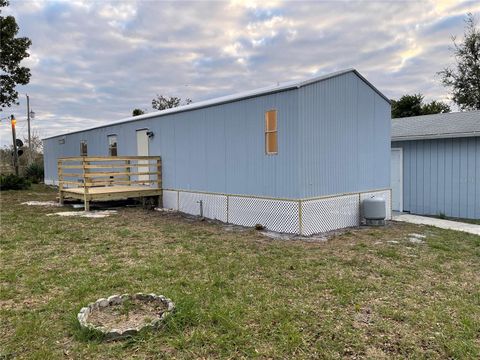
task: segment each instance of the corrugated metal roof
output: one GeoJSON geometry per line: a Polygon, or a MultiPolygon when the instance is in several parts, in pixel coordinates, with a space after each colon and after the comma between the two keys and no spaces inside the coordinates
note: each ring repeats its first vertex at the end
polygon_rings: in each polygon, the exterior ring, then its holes
{"type": "Polygon", "coordinates": [[[303,80],[298,80],[281,83],[275,85],[225,96],[198,102],[169,109],[157,111],[142,115],[133,117],[129,117],[115,122],[107,123],[97,126],[76,131],[59,134],[42,139],[44,140],[60,136],[103,127],[134,121],[156,117],[181,112],[188,111],[221,104],[273,93],[299,88],[313,83],[322,81],[346,74],[346,73],[353,72],[358,76],[384,99],[390,103],[390,100],[376,88],[364,77],[355,69],[352,68],[332,73],[303,80]]]}
{"type": "Polygon", "coordinates": [[[463,137],[480,136],[480,110],[475,111],[447,113],[392,119],[392,128],[391,133],[392,141],[411,140],[463,137]]]}

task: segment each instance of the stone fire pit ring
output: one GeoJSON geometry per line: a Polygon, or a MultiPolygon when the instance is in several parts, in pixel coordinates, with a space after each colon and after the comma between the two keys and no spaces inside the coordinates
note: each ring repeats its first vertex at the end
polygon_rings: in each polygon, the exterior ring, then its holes
{"type": "Polygon", "coordinates": [[[157,329],[162,322],[174,311],[175,307],[174,302],[162,295],[138,293],[132,295],[128,294],[117,295],[113,295],[107,298],[101,298],[85,307],[81,309],[77,316],[81,328],[102,333],[106,338],[111,340],[124,338],[132,336],[145,329],[157,329]],[[122,307],[131,304],[132,312],[136,310],[136,305],[140,305],[152,310],[151,319],[150,316],[140,323],[136,323],[131,321],[124,324],[115,324],[115,320],[120,323],[122,319],[128,319],[128,314],[122,313],[122,307]],[[111,317],[114,325],[103,324],[97,319],[101,314],[104,318],[106,314],[111,317]],[[116,313],[121,315],[115,315],[116,313]]]}

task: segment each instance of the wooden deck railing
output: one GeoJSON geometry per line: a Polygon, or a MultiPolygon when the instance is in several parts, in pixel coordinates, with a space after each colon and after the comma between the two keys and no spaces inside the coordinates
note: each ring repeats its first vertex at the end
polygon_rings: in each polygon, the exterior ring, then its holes
{"type": "Polygon", "coordinates": [[[158,156],[122,156],[108,157],[91,156],[89,157],[67,157],[58,159],[58,173],[60,200],[61,204],[63,201],[63,196],[62,192],[72,188],[82,188],[86,202],[91,188],[121,186],[140,186],[145,185],[151,188],[162,189],[161,158],[158,156]]]}

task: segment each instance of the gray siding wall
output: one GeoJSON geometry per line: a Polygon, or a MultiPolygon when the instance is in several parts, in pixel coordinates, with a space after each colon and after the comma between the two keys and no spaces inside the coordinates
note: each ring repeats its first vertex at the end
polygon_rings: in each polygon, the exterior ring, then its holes
{"type": "Polygon", "coordinates": [[[191,111],[178,113],[147,119],[66,135],[65,145],[58,144],[60,137],[45,140],[45,167],[47,180],[57,180],[56,162],[58,157],[69,156],[79,156],[80,140],[88,140],[88,155],[107,155],[108,151],[107,134],[118,134],[118,155],[136,155],[136,129],[148,128],[156,134],[150,141],[149,148],[150,155],[162,155],[164,188],[202,191],[221,193],[253,195],[284,198],[297,198],[299,194],[298,179],[298,102],[295,90],[277,93],[191,111]],[[278,131],[279,155],[270,156],[265,154],[264,133],[264,112],[274,108],[278,110],[278,131]]]}
{"type": "Polygon", "coordinates": [[[443,213],[447,216],[465,218],[480,218],[480,137],[441,139],[393,142],[391,147],[403,148],[403,204],[404,210],[419,214],[435,215],[443,213]]]}
{"type": "Polygon", "coordinates": [[[309,85],[299,90],[299,112],[301,121],[300,132],[300,183],[302,198],[333,194],[390,188],[390,104],[357,76],[353,72],[342,76],[309,85]]]}
{"type": "Polygon", "coordinates": [[[79,156],[80,140],[88,140],[88,155],[108,155],[107,134],[118,134],[118,155],[136,155],[136,129],[148,128],[156,134],[150,142],[150,155],[162,155],[164,188],[285,198],[301,198],[343,193],[389,188],[390,144],[390,105],[353,72],[300,88],[191,111],[178,113],[65,135],[65,144],[59,145],[59,137],[45,140],[45,160],[46,180],[57,180],[56,162],[58,157],[79,156]],[[278,109],[278,155],[265,155],[264,114],[269,109],[278,109]]]}

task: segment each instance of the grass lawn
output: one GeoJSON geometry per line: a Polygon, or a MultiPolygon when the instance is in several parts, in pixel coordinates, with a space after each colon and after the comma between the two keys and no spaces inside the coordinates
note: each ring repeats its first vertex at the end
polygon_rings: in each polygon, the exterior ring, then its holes
{"type": "Polygon", "coordinates": [[[480,219],[476,219],[460,218],[449,217],[441,216],[433,216],[436,218],[448,220],[460,222],[470,223],[473,224],[480,225],[480,219]]]}
{"type": "Polygon", "coordinates": [[[19,205],[26,200],[53,200],[56,194],[44,187],[37,186],[27,191],[1,193],[0,314],[0,359],[21,358],[35,359],[216,358],[347,358],[478,359],[480,355],[480,237],[458,232],[402,223],[392,224],[384,228],[366,228],[349,230],[322,243],[272,240],[252,230],[230,231],[220,225],[186,219],[176,214],[166,214],[134,208],[122,208],[117,215],[101,219],[45,216],[58,209],[19,205]],[[160,332],[148,333],[122,342],[102,342],[81,331],[75,320],[80,307],[99,298],[126,292],[152,292],[166,295],[176,303],[177,310],[160,332]],[[428,235],[423,244],[411,243],[408,239],[409,232],[428,235]]]}

